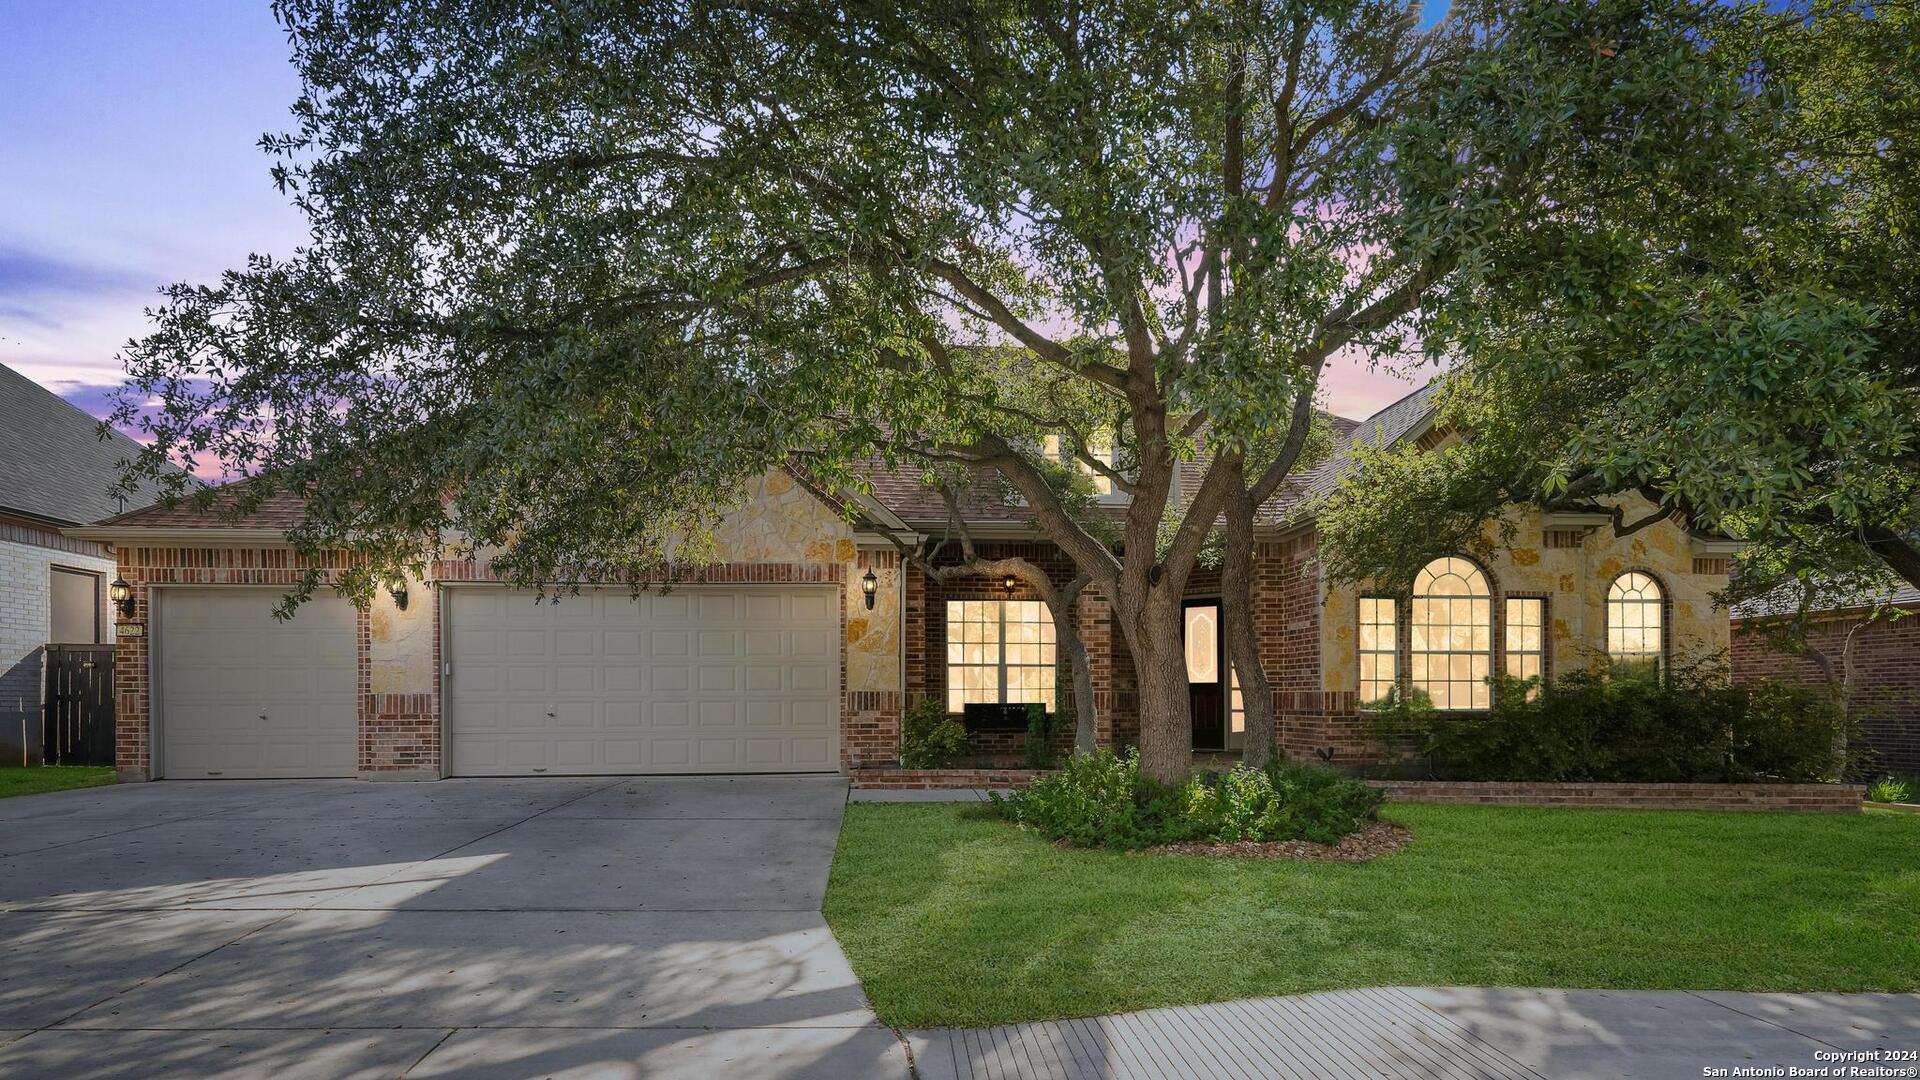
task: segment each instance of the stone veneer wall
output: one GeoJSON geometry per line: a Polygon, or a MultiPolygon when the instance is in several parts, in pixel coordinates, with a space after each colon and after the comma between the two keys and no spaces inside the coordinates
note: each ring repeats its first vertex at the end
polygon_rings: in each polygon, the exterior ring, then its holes
{"type": "MultiPolygon", "coordinates": [[[[1728,584],[1729,559],[1693,557],[1691,536],[1675,522],[1662,522],[1627,537],[1616,537],[1609,526],[1574,529],[1549,527],[1539,512],[1516,508],[1509,517],[1515,528],[1509,541],[1491,521],[1485,528],[1494,555],[1474,560],[1487,576],[1495,613],[1493,669],[1505,670],[1504,599],[1510,595],[1546,599],[1547,646],[1544,660],[1547,674],[1595,667],[1605,661],[1605,597],[1612,582],[1623,572],[1640,569],[1658,579],[1665,598],[1666,653],[1674,662],[1724,662],[1729,649],[1729,623],[1725,611],[1714,604],[1711,594],[1728,584]]],[[[1358,706],[1358,600],[1369,590],[1321,582],[1315,586],[1321,597],[1318,649],[1322,697],[1292,704],[1320,705],[1292,710],[1301,719],[1297,733],[1283,728],[1282,743],[1293,756],[1304,756],[1296,736],[1319,733],[1305,742],[1334,748],[1336,764],[1379,756],[1358,706]]],[[[1409,669],[1410,646],[1403,603],[1399,636],[1401,673],[1409,669]]],[[[1634,495],[1623,502],[1628,520],[1638,520],[1652,505],[1634,495]]],[[[1305,536],[1295,543],[1312,545],[1305,536]]]]}

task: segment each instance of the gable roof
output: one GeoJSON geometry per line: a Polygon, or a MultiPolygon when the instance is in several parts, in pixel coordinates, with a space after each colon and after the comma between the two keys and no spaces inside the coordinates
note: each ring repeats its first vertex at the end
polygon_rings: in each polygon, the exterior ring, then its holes
{"type": "Polygon", "coordinates": [[[212,488],[209,503],[203,507],[195,498],[180,498],[168,503],[158,502],[102,520],[100,526],[183,528],[245,528],[283,531],[297,526],[304,520],[305,500],[284,490],[275,491],[265,496],[255,510],[243,518],[233,517],[234,503],[250,480],[242,480],[212,488]]]}
{"type": "Polygon", "coordinates": [[[1289,479],[1262,509],[1262,519],[1268,525],[1283,524],[1293,515],[1335,491],[1357,466],[1357,450],[1362,447],[1387,448],[1425,429],[1435,410],[1435,397],[1440,381],[1435,379],[1359,422],[1335,418],[1335,446],[1331,453],[1313,468],[1289,479]]]}
{"type": "MultiPolygon", "coordinates": [[[[0,364],[0,509],[61,524],[84,524],[118,512],[123,503],[109,494],[121,479],[123,462],[130,460],[142,449],[134,440],[111,430],[102,438],[100,422],[18,372],[0,364]]],[[[147,484],[142,489],[151,498],[158,490],[147,484]]]]}
{"type": "MultiPolygon", "coordinates": [[[[1283,524],[1296,509],[1333,491],[1355,466],[1354,449],[1362,445],[1386,447],[1422,430],[1434,410],[1432,398],[1437,382],[1421,387],[1362,421],[1326,414],[1334,433],[1335,448],[1323,462],[1289,480],[1263,509],[1262,522],[1268,526],[1283,524]]],[[[177,529],[246,529],[283,531],[298,526],[304,515],[304,500],[281,490],[266,497],[254,513],[237,521],[230,512],[241,481],[215,490],[213,504],[203,507],[185,498],[170,506],[156,503],[99,522],[102,527],[177,529]]],[[[920,483],[920,470],[912,465],[890,468],[876,458],[865,469],[875,503],[910,527],[940,529],[946,524],[948,510],[939,492],[920,483]]],[[[1003,482],[989,470],[978,469],[958,498],[968,523],[1006,526],[1027,523],[1033,515],[1025,504],[1009,497],[1003,482]]],[[[1204,471],[1205,461],[1181,463],[1178,469],[1180,486],[1189,492],[1204,471]]],[[[825,495],[797,469],[789,468],[818,495],[825,495]]]]}

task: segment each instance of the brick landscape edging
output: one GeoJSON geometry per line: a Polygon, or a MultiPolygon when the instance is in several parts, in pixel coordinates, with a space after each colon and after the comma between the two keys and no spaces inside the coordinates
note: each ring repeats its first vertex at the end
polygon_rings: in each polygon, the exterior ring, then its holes
{"type": "Polygon", "coordinates": [[[1860,812],[1865,787],[1852,784],[1764,784],[1517,782],[1481,782],[1402,780],[1368,781],[1394,801],[1519,806],[1578,806],[1606,808],[1700,809],[1727,810],[1784,810],[1831,813],[1860,812]]]}
{"type": "Polygon", "coordinates": [[[895,768],[856,768],[849,772],[851,785],[855,789],[922,790],[1005,788],[1021,786],[1042,775],[1044,770],[1020,769],[917,769],[895,768]]]}
{"type": "MultiPolygon", "coordinates": [[[[1385,792],[1391,801],[1514,806],[1734,810],[1784,810],[1827,813],[1860,812],[1865,787],[1851,784],[1773,784],[1490,782],[1399,780],[1372,780],[1367,783],[1385,792]]],[[[850,784],[855,789],[916,790],[1007,788],[1021,786],[1043,774],[1043,769],[941,769],[857,768],[850,771],[850,784]]]]}

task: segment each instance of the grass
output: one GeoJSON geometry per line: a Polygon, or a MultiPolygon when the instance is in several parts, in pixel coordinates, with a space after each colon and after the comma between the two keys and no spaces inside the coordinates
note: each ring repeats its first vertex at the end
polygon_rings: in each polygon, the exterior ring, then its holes
{"type": "Polygon", "coordinates": [[[1173,857],[1062,849],[959,804],[849,804],[826,898],[826,915],[883,1021],[897,1026],[986,1025],[1247,997],[1375,985],[1475,985],[1772,990],[1916,990],[1920,988],[1920,816],[1872,811],[1859,815],[1523,809],[1396,804],[1385,814],[1416,833],[1410,848],[1368,864],[1173,857]]]}
{"type": "Polygon", "coordinates": [[[114,769],[110,767],[66,766],[19,767],[0,767],[0,798],[38,794],[47,792],[111,784],[114,779],[114,769]]]}

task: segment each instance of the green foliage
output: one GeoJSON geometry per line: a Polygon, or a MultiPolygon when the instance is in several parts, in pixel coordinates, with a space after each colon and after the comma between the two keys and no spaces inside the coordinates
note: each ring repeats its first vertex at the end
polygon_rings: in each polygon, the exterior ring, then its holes
{"type": "Polygon", "coordinates": [[[114,783],[114,770],[110,767],[76,766],[0,766],[0,798],[108,784],[114,783]]]}
{"type": "Polygon", "coordinates": [[[1904,776],[1888,775],[1874,782],[1867,787],[1865,797],[1868,801],[1883,803],[1912,803],[1915,788],[1912,778],[1904,776]]]}
{"type": "MultiPolygon", "coordinates": [[[[1516,252],[1451,281],[1434,307],[1435,345],[1456,358],[1443,412],[1471,441],[1436,453],[1372,451],[1321,519],[1336,576],[1397,581],[1433,554],[1474,548],[1482,520],[1512,502],[1608,511],[1632,493],[1692,523],[1754,541],[1739,587],[1746,596],[1781,585],[1894,571],[1917,585],[1920,578],[1920,302],[1920,7],[1814,0],[1775,11],[1757,5],[1704,13],[1683,5],[1569,4],[1543,24],[1592,33],[1596,63],[1655,97],[1693,80],[1697,109],[1650,105],[1649,126],[1615,143],[1578,179],[1580,212],[1551,216],[1516,252]],[[1635,157],[1676,136],[1699,142],[1647,183],[1616,183],[1635,157]],[[1676,23],[1692,20],[1707,48],[1701,67],[1675,68],[1670,47],[1648,47],[1676,23]],[[1733,93],[1706,73],[1742,71],[1752,94],[1733,93]],[[1712,179],[1686,172],[1710,160],[1724,172],[1712,179]],[[1659,227],[1648,235],[1628,223],[1636,212],[1659,227]]],[[[1490,118],[1501,114],[1515,78],[1561,81],[1524,65],[1502,81],[1463,80],[1462,99],[1484,94],[1490,118]]],[[[1564,123],[1577,128],[1593,122],[1573,108],[1564,123]]]]}
{"type": "Polygon", "coordinates": [[[1026,737],[1023,746],[1023,763],[1029,769],[1048,769],[1054,766],[1057,757],[1053,744],[1053,740],[1060,727],[1060,713],[1051,713],[1041,703],[1029,703],[1026,710],[1028,723],[1026,737]]]}
{"type": "Polygon", "coordinates": [[[1740,687],[1701,673],[1686,671],[1664,677],[1640,673],[1598,674],[1578,671],[1560,676],[1528,700],[1526,683],[1497,680],[1492,709],[1479,713],[1442,713],[1429,708],[1405,707],[1382,714],[1376,722],[1382,734],[1404,738],[1439,779],[1489,781],[1748,782],[1818,782],[1835,780],[1847,769],[1848,726],[1828,694],[1796,684],[1772,682],[1740,687]]]}
{"type": "Polygon", "coordinates": [[[968,737],[963,725],[948,715],[942,702],[932,698],[922,698],[907,709],[902,718],[901,747],[901,763],[906,768],[943,768],[967,751],[968,737]]]}
{"type": "Polygon", "coordinates": [[[1277,762],[1262,771],[1237,767],[1227,773],[1197,776],[1171,786],[1141,775],[1137,753],[1103,750],[1091,755],[1075,755],[1058,769],[1006,797],[993,796],[993,805],[1004,818],[1074,846],[1136,849],[1189,840],[1219,843],[1303,839],[1330,844],[1373,819],[1383,797],[1365,784],[1329,769],[1277,762]]]}

